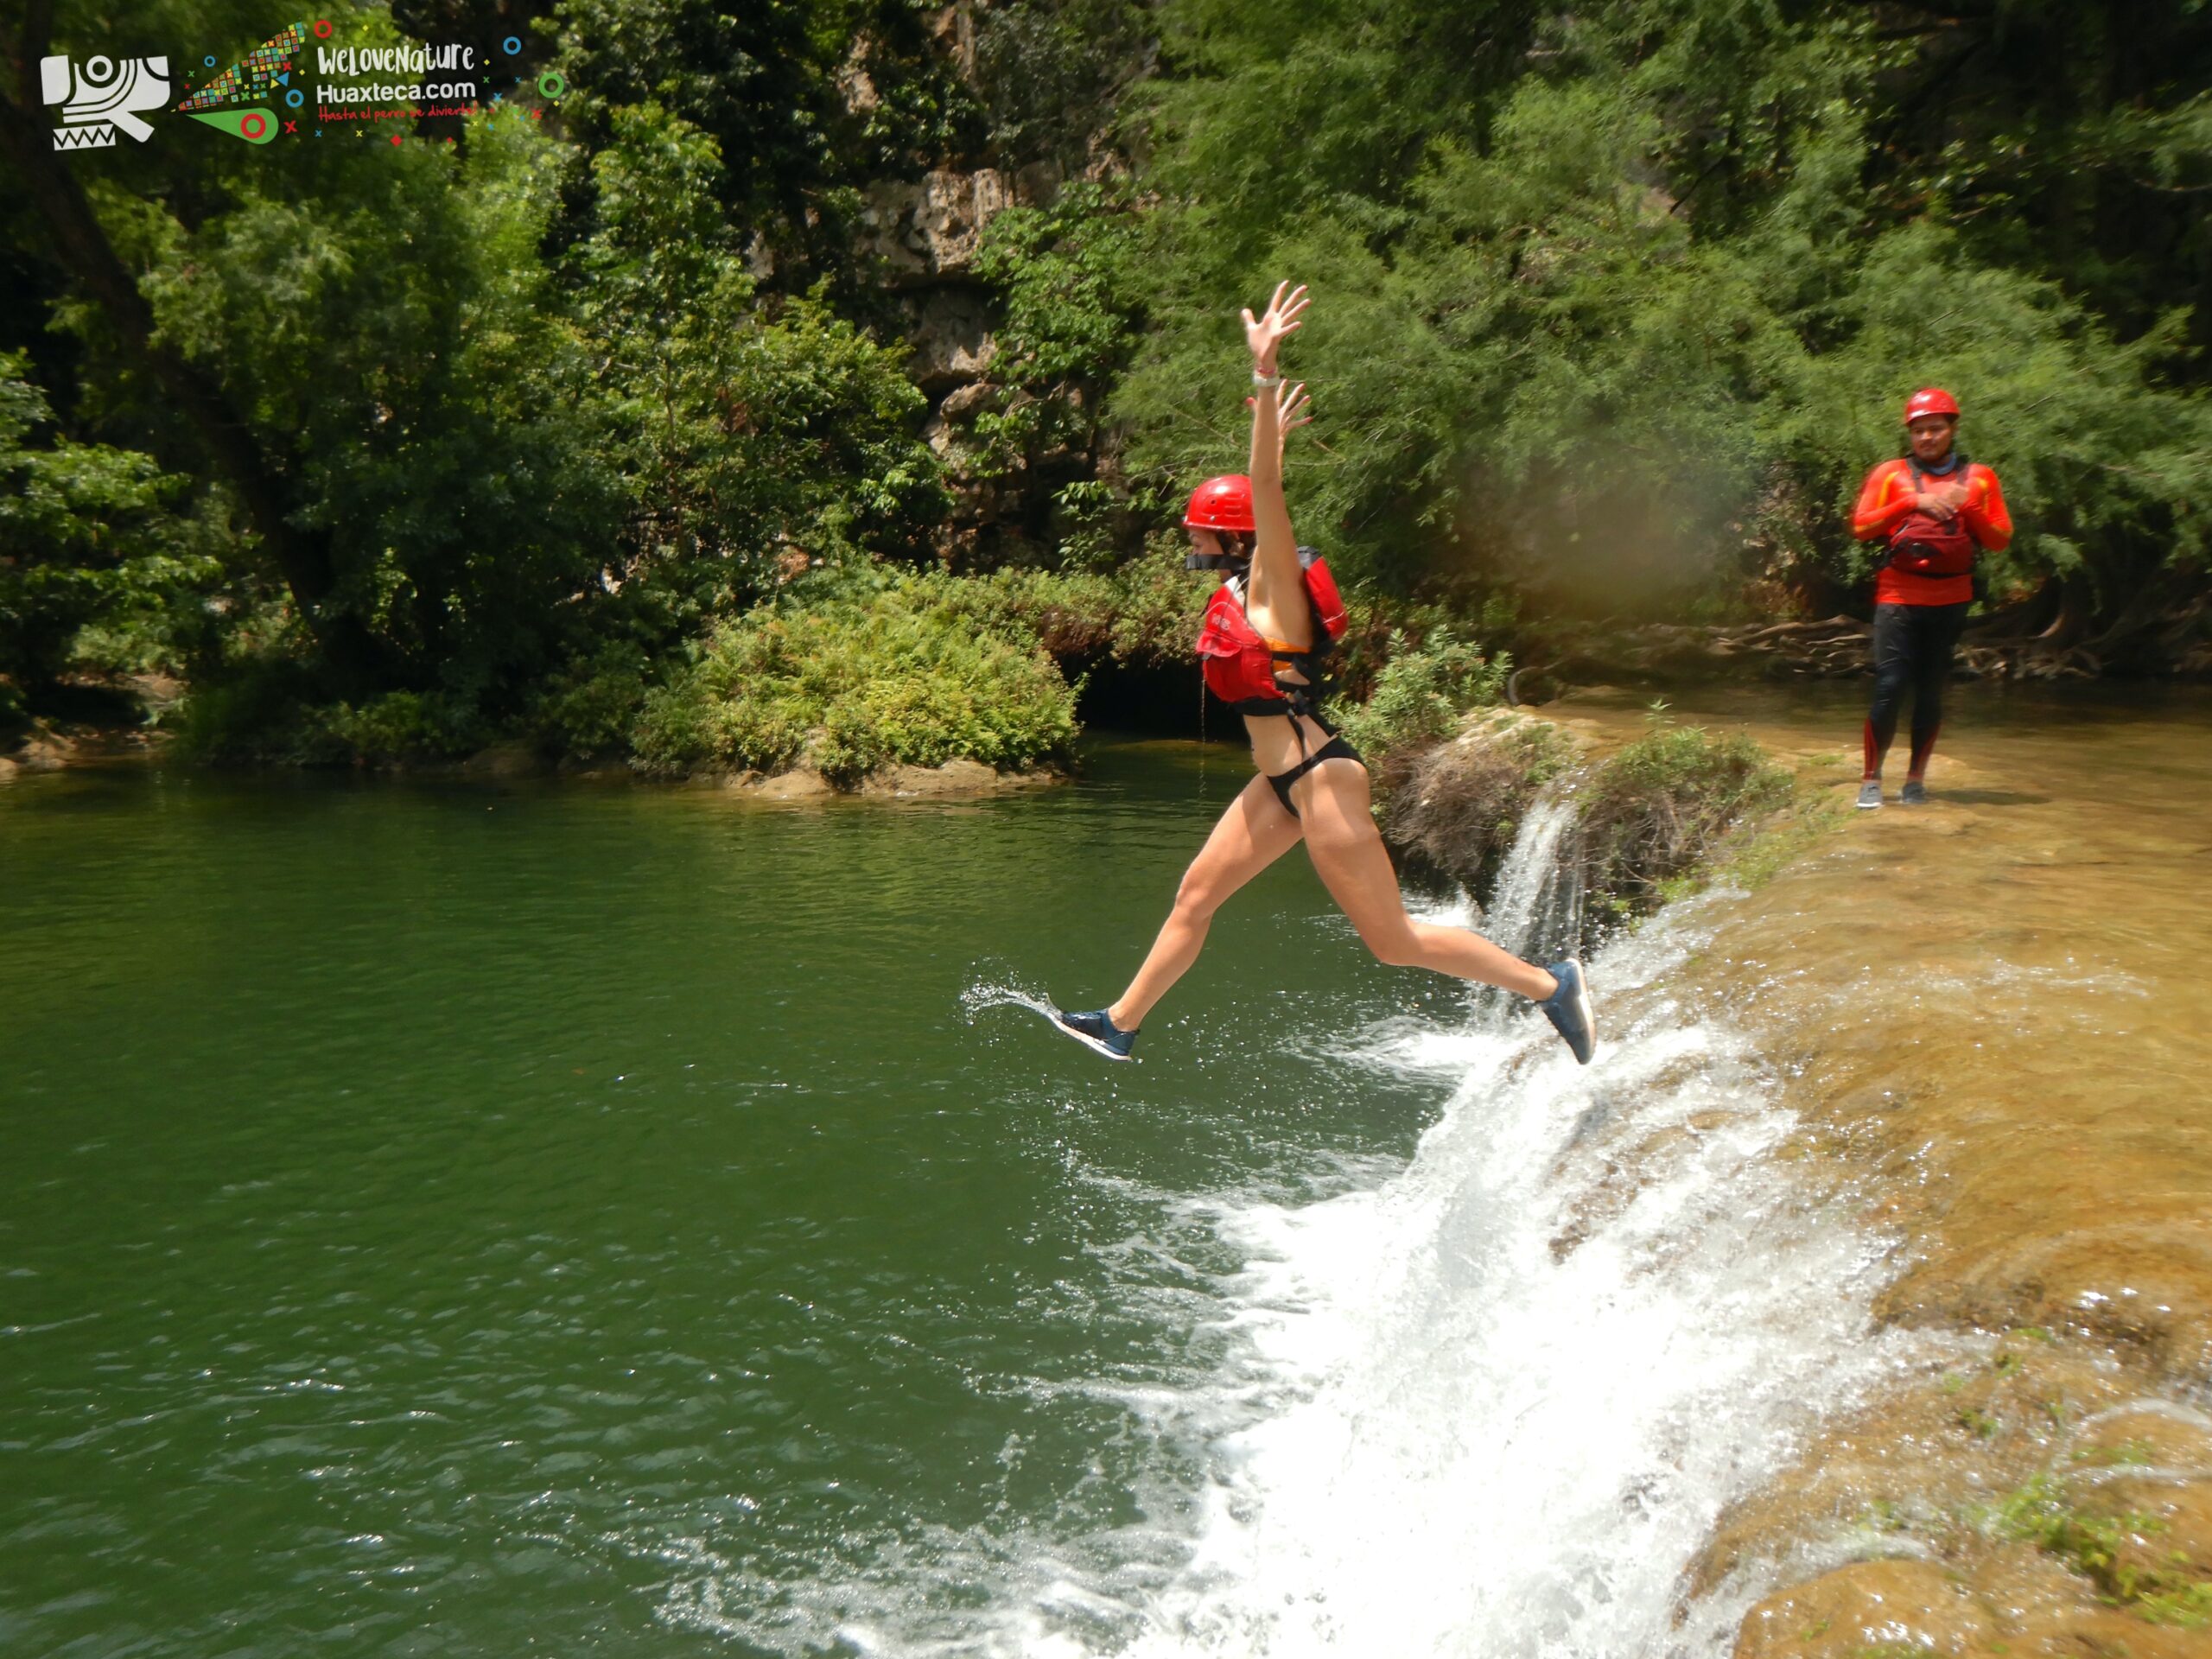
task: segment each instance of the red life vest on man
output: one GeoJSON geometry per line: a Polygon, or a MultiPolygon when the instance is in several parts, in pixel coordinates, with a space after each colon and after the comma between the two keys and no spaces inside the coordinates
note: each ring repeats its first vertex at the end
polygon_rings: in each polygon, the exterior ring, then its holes
{"type": "Polygon", "coordinates": [[[1312,712],[1321,678],[1320,664],[1348,626],[1343,602],[1325,562],[1313,549],[1299,548],[1305,589],[1313,621],[1313,644],[1302,650],[1284,641],[1268,641],[1252,626],[1245,607],[1243,576],[1229,578],[1211,597],[1196,645],[1206,686],[1239,714],[1267,715],[1312,712]],[[1296,669],[1308,683],[1278,680],[1278,664],[1296,669]]]}
{"type": "MultiPolygon", "coordinates": [[[[1898,570],[1915,575],[1945,577],[1968,575],[1974,568],[1978,545],[1961,513],[1948,522],[1917,510],[1901,521],[1890,537],[1891,564],[1898,570]]],[[[1963,453],[1956,454],[1956,465],[1944,474],[1946,479],[1965,483],[1971,478],[1972,466],[1963,453]]],[[[1926,477],[1916,457],[1906,457],[1916,493],[1924,493],[1926,477]]]]}

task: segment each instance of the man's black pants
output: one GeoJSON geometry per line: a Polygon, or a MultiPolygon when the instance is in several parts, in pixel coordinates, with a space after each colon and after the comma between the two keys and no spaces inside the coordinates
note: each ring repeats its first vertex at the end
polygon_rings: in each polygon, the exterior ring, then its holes
{"type": "Polygon", "coordinates": [[[1910,778],[1922,777],[1941,726],[1942,693],[1971,603],[1939,606],[1879,603],[1875,609],[1873,643],[1875,690],[1864,734],[1865,777],[1876,777],[1892,742],[1907,687],[1913,694],[1910,778]]]}

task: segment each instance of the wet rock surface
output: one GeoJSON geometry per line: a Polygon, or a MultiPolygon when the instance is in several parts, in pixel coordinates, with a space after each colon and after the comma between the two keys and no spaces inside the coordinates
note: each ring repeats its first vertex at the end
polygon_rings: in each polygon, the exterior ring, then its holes
{"type": "Polygon", "coordinates": [[[983,796],[1047,785],[1064,781],[1064,774],[1048,768],[1005,772],[972,760],[954,759],[937,766],[893,766],[873,772],[853,789],[841,789],[814,769],[801,767],[779,774],[736,773],[717,779],[721,787],[754,799],[789,802],[817,801],[851,796],[878,799],[937,799],[983,796]]]}
{"type": "Polygon", "coordinates": [[[1930,804],[1876,812],[1840,808],[1858,780],[1858,700],[1835,695],[1777,714],[1774,696],[1679,700],[1678,719],[1742,727],[1838,798],[1834,831],[1731,911],[1732,925],[1694,969],[1692,995],[1754,1029],[1802,1114],[1794,1145],[1812,1201],[1831,1205],[1892,1243],[1893,1277],[1874,1307],[1878,1325],[1910,1360],[1809,1439],[1794,1471],[1722,1516],[1690,1590],[1750,1605],[1737,1653],[2212,1654],[2210,1421],[2200,1412],[2212,1379],[2212,1029],[2202,959],[2212,931],[2212,701],[2171,691],[2149,706],[2119,694],[2095,702],[1961,697],[1929,770],[1930,804]],[[1806,1637],[1821,1618],[1867,1630],[1867,1585],[1877,1582],[1901,1634],[1806,1637]],[[2177,743],[2176,705],[2201,742],[2177,743]]]}
{"type": "Polygon", "coordinates": [[[1853,1564],[1767,1599],[1748,1615],[1735,1649],[1736,1659],[1857,1659],[1869,1649],[1904,1649],[1938,1655],[1963,1656],[1985,1644],[1993,1632],[1991,1618],[1953,1575],[1930,1562],[1885,1560],[1853,1564]]]}

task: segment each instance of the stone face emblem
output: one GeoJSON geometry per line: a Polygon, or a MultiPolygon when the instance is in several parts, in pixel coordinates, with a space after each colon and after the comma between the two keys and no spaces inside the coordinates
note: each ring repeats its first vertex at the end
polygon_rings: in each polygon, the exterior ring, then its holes
{"type": "Polygon", "coordinates": [[[154,130],[138,114],[166,106],[170,94],[167,56],[114,60],[97,54],[73,70],[67,54],[42,57],[40,67],[42,103],[61,105],[61,125],[54,129],[54,148],[59,151],[113,146],[118,126],[143,143],[154,130]]]}

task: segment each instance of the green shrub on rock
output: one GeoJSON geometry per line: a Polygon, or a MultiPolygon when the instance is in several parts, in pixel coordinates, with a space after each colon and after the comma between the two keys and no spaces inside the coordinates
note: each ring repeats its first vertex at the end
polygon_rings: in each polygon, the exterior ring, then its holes
{"type": "Polygon", "coordinates": [[[1699,872],[1710,867],[1723,842],[1737,829],[1788,804],[1795,791],[1790,774],[1770,762],[1758,744],[1741,732],[1716,738],[1701,728],[1661,726],[1609,757],[1586,786],[1580,817],[1586,890],[1620,917],[1645,912],[1681,893],[1699,872]]]}
{"type": "Polygon", "coordinates": [[[851,786],[878,768],[896,764],[933,766],[962,757],[1003,769],[1027,766],[1066,752],[1075,734],[1075,691],[1034,636],[1007,622],[988,624],[945,601],[936,578],[905,580],[865,598],[837,599],[813,610],[763,607],[720,628],[701,659],[667,687],[648,695],[632,737],[639,768],[665,776],[717,767],[772,772],[809,766],[840,786],[851,786]]]}
{"type": "Polygon", "coordinates": [[[1435,743],[1454,733],[1468,710],[1499,702],[1511,666],[1504,652],[1485,657],[1480,644],[1445,623],[1431,628],[1417,646],[1408,645],[1403,632],[1392,630],[1388,658],[1377,676],[1372,694],[1363,705],[1338,698],[1331,706],[1332,716],[1351,743],[1372,759],[1394,750],[1435,743]]]}

